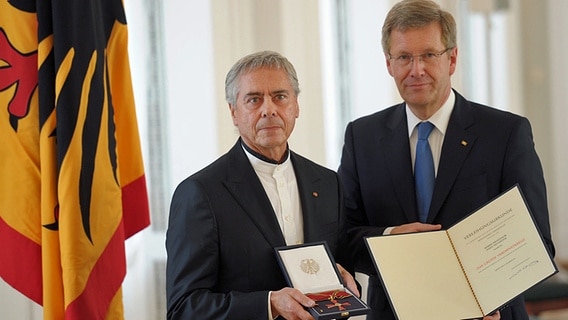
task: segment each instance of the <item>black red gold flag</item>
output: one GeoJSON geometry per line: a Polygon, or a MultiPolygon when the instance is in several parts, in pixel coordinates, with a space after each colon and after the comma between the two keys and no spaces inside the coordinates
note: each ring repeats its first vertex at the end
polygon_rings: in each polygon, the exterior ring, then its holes
{"type": "Polygon", "coordinates": [[[122,0],[86,0],[80,1],[58,0],[10,0],[0,2],[0,278],[43,307],[44,319],[123,319],[123,312],[121,287],[126,273],[125,239],[149,225],[149,206],[127,52],[127,28],[122,0]]]}

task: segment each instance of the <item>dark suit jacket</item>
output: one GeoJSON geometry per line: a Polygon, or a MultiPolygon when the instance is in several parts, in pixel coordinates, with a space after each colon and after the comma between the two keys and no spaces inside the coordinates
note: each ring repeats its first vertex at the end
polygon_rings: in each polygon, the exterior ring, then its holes
{"type": "MultiPolygon", "coordinates": [[[[167,255],[167,319],[268,319],[268,291],[281,289],[287,286],[273,248],[286,245],[284,238],[272,207],[262,185],[243,150],[240,139],[230,151],[205,168],[186,179],[177,187],[172,200],[166,241],[167,255]]],[[[351,262],[339,255],[341,244],[345,244],[345,222],[343,218],[343,200],[338,178],[336,173],[292,152],[290,156],[295,170],[303,213],[305,243],[326,240],[337,261],[343,265],[351,262]]]]}
{"type": "MultiPolygon", "coordinates": [[[[456,99],[444,140],[427,223],[441,224],[443,228],[447,228],[518,182],[551,254],[555,254],[550,231],[545,183],[540,162],[535,150],[529,121],[523,117],[468,101],[456,92],[456,99]]],[[[386,227],[395,226],[418,221],[416,199],[405,108],[403,103],[353,121],[346,127],[345,140],[340,167],[338,171],[344,187],[349,236],[358,257],[356,269],[370,275],[377,274],[363,241],[363,237],[381,235],[386,227]]],[[[384,292],[377,277],[371,277],[369,286],[378,289],[381,298],[372,305],[374,319],[394,319],[384,292]]],[[[528,319],[521,300],[511,303],[516,306],[502,311],[502,319],[528,319]]]]}

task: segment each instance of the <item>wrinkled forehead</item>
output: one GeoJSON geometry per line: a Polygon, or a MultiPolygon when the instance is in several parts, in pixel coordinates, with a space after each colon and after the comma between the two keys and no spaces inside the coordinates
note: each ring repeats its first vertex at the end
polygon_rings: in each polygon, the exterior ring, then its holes
{"type": "Polygon", "coordinates": [[[281,93],[285,93],[294,94],[293,88],[285,71],[279,68],[265,67],[252,69],[247,72],[243,72],[238,79],[238,87],[237,94],[238,96],[254,94],[259,95],[281,93]]]}
{"type": "Polygon", "coordinates": [[[391,32],[389,44],[390,44],[390,54],[399,53],[421,53],[431,51],[439,51],[445,49],[442,39],[441,32],[441,27],[437,24],[430,24],[425,27],[419,28],[408,28],[405,30],[395,29],[391,32]]]}

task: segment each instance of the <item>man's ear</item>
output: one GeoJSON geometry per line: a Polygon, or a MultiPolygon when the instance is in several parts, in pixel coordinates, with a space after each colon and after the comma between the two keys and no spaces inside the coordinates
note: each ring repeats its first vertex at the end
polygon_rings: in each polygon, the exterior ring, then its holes
{"type": "Polygon", "coordinates": [[[457,64],[458,47],[454,47],[450,52],[450,75],[453,75],[455,72],[457,64]]]}
{"type": "Polygon", "coordinates": [[[393,72],[391,68],[392,66],[388,55],[386,53],[385,55],[386,65],[388,72],[391,76],[392,77],[394,77],[393,72]]]}
{"type": "Polygon", "coordinates": [[[230,111],[231,117],[233,121],[234,126],[237,126],[238,124],[236,116],[236,106],[233,105],[229,103],[228,106],[230,111]]]}

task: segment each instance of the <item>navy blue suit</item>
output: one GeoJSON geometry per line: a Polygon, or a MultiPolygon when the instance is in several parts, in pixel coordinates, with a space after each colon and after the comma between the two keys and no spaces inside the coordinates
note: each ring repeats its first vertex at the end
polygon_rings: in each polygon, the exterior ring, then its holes
{"type": "MultiPolygon", "coordinates": [[[[172,198],[166,242],[167,254],[167,319],[268,319],[268,291],[281,289],[287,286],[273,248],[286,245],[274,211],[261,183],[243,150],[240,139],[230,151],[205,168],[180,183],[172,198]]],[[[305,242],[326,241],[336,260],[349,270],[350,261],[339,254],[347,252],[340,247],[346,243],[345,220],[343,214],[343,199],[337,174],[291,151],[290,155],[297,179],[303,216],[305,242]]]]}
{"type": "MultiPolygon", "coordinates": [[[[444,139],[427,223],[441,224],[444,230],[518,182],[550,252],[555,255],[550,231],[545,183],[541,164],[534,147],[530,123],[526,118],[468,101],[456,92],[456,99],[444,139]]],[[[369,304],[373,311],[372,319],[395,319],[392,311],[363,241],[363,237],[381,235],[386,228],[418,221],[416,200],[405,105],[403,103],[351,122],[347,125],[341,162],[338,172],[344,187],[349,238],[358,257],[356,269],[371,276],[369,280],[369,304]]],[[[522,299],[517,299],[501,312],[502,319],[528,319],[522,299]]]]}

